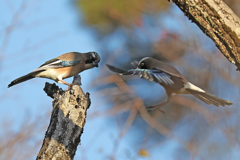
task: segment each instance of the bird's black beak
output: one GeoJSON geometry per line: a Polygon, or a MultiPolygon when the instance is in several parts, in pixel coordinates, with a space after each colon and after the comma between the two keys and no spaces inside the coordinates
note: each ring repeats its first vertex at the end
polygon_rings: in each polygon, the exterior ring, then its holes
{"type": "Polygon", "coordinates": [[[98,67],[98,63],[97,62],[93,62],[94,66],[97,67],[98,67]]]}

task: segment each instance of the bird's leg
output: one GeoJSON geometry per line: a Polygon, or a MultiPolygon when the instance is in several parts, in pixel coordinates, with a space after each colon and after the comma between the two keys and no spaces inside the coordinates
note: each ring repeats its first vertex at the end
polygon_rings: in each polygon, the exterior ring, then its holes
{"type": "Polygon", "coordinates": [[[73,85],[74,84],[69,84],[68,89],[67,87],[66,91],[70,89],[73,85]]]}
{"type": "Polygon", "coordinates": [[[159,108],[170,102],[172,94],[171,92],[167,92],[167,91],[166,89],[167,97],[168,95],[167,99],[168,100],[164,102],[154,106],[150,106],[146,108],[149,110],[153,110],[157,109],[163,113],[165,114],[166,113],[159,108]]]}
{"type": "Polygon", "coordinates": [[[68,88],[66,90],[70,89],[73,85],[74,84],[70,84],[63,80],[60,80],[59,79],[58,84],[59,82],[60,81],[60,83],[67,85],[68,85],[68,88]]]}
{"type": "Polygon", "coordinates": [[[168,100],[164,102],[154,106],[150,106],[146,108],[149,110],[153,110],[158,109],[162,112],[164,111],[160,110],[160,107],[164,106],[165,104],[169,103],[169,100],[168,100]]]}
{"type": "Polygon", "coordinates": [[[159,108],[161,107],[168,103],[169,101],[168,100],[160,104],[153,106],[151,106],[147,107],[147,110],[151,110],[149,111],[157,109],[164,114],[166,113],[162,110],[159,108]]]}

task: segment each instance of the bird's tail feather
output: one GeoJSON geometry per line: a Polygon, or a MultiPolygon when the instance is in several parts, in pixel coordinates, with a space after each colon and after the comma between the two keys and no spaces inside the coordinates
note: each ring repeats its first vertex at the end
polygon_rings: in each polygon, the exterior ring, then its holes
{"type": "Polygon", "coordinates": [[[35,78],[35,75],[40,72],[42,72],[42,70],[38,70],[40,71],[34,71],[28,74],[18,78],[12,81],[8,86],[8,88],[19,83],[26,81],[30,79],[35,78]]]}
{"type": "Polygon", "coordinates": [[[185,89],[188,91],[193,95],[202,101],[209,105],[213,104],[214,105],[218,107],[220,106],[231,105],[232,105],[232,102],[231,102],[227,100],[222,99],[210,94],[205,92],[200,92],[195,90],[189,89],[185,89]]]}

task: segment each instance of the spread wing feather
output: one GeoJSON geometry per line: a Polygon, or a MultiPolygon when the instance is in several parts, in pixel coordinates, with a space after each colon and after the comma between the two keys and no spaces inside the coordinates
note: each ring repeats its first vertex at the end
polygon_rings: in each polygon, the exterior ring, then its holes
{"type": "Polygon", "coordinates": [[[170,85],[174,84],[175,83],[171,80],[171,76],[164,72],[160,70],[156,69],[131,69],[127,71],[122,70],[113,66],[107,64],[108,68],[114,72],[116,72],[120,74],[121,75],[137,75],[142,78],[146,79],[150,81],[154,81],[161,84],[170,85]]]}

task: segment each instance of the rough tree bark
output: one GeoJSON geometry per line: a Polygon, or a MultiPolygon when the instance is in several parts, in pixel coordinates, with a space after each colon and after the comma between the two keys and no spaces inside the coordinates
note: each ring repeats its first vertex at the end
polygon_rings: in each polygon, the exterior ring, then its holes
{"type": "Polygon", "coordinates": [[[61,160],[72,160],[75,154],[78,145],[80,141],[81,133],[82,135],[86,117],[86,112],[90,105],[89,93],[84,94],[80,86],[80,76],[75,76],[74,79],[72,88],[66,91],[64,91],[54,84],[46,83],[44,90],[49,97],[53,98],[52,106],[53,104],[53,109],[50,122],[43,141],[42,147],[37,157],[37,160],[48,160],[52,159],[61,160]]]}
{"type": "Polygon", "coordinates": [[[214,41],[216,45],[223,54],[231,63],[235,64],[238,70],[240,70],[240,20],[238,16],[236,16],[234,12],[221,0],[172,0],[184,13],[192,22],[196,23],[199,28],[209,37],[214,41]]]}

